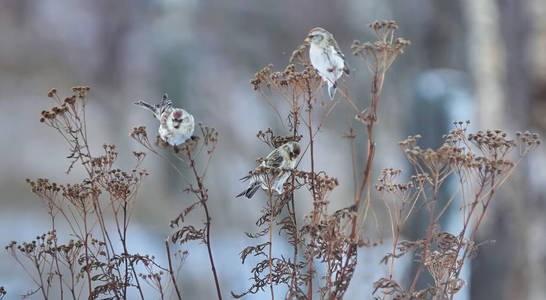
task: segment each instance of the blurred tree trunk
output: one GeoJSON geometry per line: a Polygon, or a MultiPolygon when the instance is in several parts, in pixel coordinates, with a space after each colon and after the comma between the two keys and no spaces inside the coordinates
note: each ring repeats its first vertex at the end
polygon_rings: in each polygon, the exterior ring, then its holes
{"type": "Polygon", "coordinates": [[[467,44],[469,67],[474,83],[474,98],[477,104],[480,122],[479,127],[496,127],[502,124],[502,115],[504,103],[504,96],[502,86],[505,72],[504,67],[505,55],[500,31],[499,10],[495,0],[465,0],[463,5],[467,26],[468,37],[467,44]]]}
{"type": "MultiPolygon", "coordinates": [[[[531,121],[534,128],[538,127],[543,133],[546,129],[546,17],[546,0],[528,0],[527,12],[530,28],[526,48],[527,65],[530,66],[530,101],[531,111],[527,119],[531,121]]],[[[529,293],[529,299],[544,299],[546,295],[544,283],[546,283],[546,246],[546,236],[544,232],[546,225],[546,215],[544,182],[546,182],[546,172],[535,172],[545,166],[541,165],[534,169],[530,167],[529,177],[534,189],[532,189],[536,195],[534,202],[526,207],[530,215],[529,222],[529,228],[526,233],[529,249],[527,256],[529,262],[528,275],[531,280],[528,287],[529,293]]],[[[540,161],[546,161],[546,152],[543,145],[536,153],[536,158],[540,161]]]]}
{"type": "MultiPolygon", "coordinates": [[[[473,80],[474,98],[477,108],[475,127],[481,128],[496,128],[503,123],[503,118],[504,95],[502,85],[504,78],[504,65],[505,61],[503,44],[500,29],[499,8],[495,0],[465,0],[463,5],[467,25],[468,35],[467,45],[469,68],[473,80]]],[[[490,223],[497,223],[492,226],[482,227],[480,232],[486,237],[499,240],[495,246],[486,248],[482,247],[477,258],[473,262],[470,286],[472,299],[506,299],[502,288],[508,281],[506,274],[511,272],[511,267],[503,262],[510,261],[503,259],[512,251],[504,249],[511,246],[503,241],[508,238],[508,228],[499,223],[505,218],[496,218],[499,214],[498,205],[493,205],[490,209],[487,220],[490,223]]]]}
{"type": "MultiPolygon", "coordinates": [[[[530,34],[529,22],[541,22],[542,36],[546,30],[543,19],[527,15],[523,8],[529,1],[544,9],[546,4],[543,0],[516,1],[511,0],[465,0],[465,10],[470,38],[468,42],[470,67],[474,80],[475,97],[478,107],[479,128],[500,128],[511,132],[531,127],[531,76],[527,63],[528,54],[525,46],[529,40],[535,40],[530,34]]],[[[486,222],[481,228],[479,238],[496,240],[495,245],[480,247],[479,255],[473,262],[471,289],[472,299],[539,299],[543,297],[544,271],[543,261],[537,261],[539,255],[532,255],[537,234],[529,230],[536,227],[541,214],[534,213],[539,206],[537,193],[530,189],[531,182],[529,165],[524,161],[518,168],[514,178],[502,188],[486,217],[486,222]]],[[[536,57],[543,58],[544,47],[535,47],[533,51],[542,53],[533,53],[536,57]]],[[[545,68],[543,62],[542,67],[538,67],[543,73],[545,68]]]]}
{"type": "Polygon", "coordinates": [[[530,22],[529,38],[526,47],[526,53],[528,58],[527,62],[530,68],[531,76],[531,84],[533,85],[531,89],[531,101],[533,106],[532,115],[533,123],[539,126],[543,132],[546,128],[546,96],[546,17],[546,1],[542,0],[529,0],[528,10],[530,22]]]}

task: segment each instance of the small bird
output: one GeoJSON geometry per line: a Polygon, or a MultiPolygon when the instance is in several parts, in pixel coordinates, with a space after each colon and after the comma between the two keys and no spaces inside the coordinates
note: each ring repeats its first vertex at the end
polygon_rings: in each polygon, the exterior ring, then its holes
{"type": "MultiPolygon", "coordinates": [[[[273,150],[260,165],[262,167],[268,167],[280,169],[278,173],[270,173],[273,177],[269,179],[272,190],[276,191],[278,194],[282,194],[283,190],[283,185],[290,175],[289,169],[290,170],[294,169],[297,159],[300,154],[301,150],[299,143],[295,142],[288,142],[273,150]]],[[[256,175],[250,174],[240,179],[244,181],[251,179],[248,188],[236,196],[237,197],[245,196],[250,199],[255,194],[259,187],[265,190],[270,189],[266,181],[265,175],[260,174],[256,175]]]]}
{"type": "Polygon", "coordinates": [[[133,103],[151,111],[156,119],[160,120],[160,125],[158,131],[161,139],[173,146],[177,149],[176,146],[184,143],[187,139],[191,138],[194,131],[194,117],[183,109],[173,107],[172,101],[169,99],[167,94],[165,93],[160,103],[153,105],[141,100],[133,103]]]}
{"type": "Polygon", "coordinates": [[[350,72],[349,67],[345,60],[345,58],[333,36],[331,33],[320,27],[316,27],[309,31],[309,32],[305,42],[311,43],[309,53],[311,63],[321,77],[327,84],[329,96],[333,100],[336,90],[336,81],[341,77],[344,71],[348,76],[350,72]]]}

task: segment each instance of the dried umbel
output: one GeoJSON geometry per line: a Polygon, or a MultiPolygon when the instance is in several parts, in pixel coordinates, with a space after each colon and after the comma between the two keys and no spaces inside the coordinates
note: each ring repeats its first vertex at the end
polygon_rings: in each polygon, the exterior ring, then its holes
{"type": "Polygon", "coordinates": [[[320,79],[311,65],[304,65],[304,69],[301,71],[296,71],[296,64],[289,64],[282,72],[271,72],[273,65],[269,65],[255,74],[255,79],[251,80],[251,84],[254,90],[258,90],[264,87],[277,90],[283,95],[288,92],[294,93],[297,96],[306,93],[310,82],[314,86],[319,85],[320,79]]]}
{"type": "Polygon", "coordinates": [[[372,98],[370,107],[364,110],[358,109],[353,103],[353,107],[356,111],[355,118],[365,124],[369,126],[373,125],[377,120],[376,112],[386,73],[398,56],[403,53],[405,47],[410,45],[410,42],[402,38],[393,38],[398,27],[394,21],[376,21],[368,26],[375,34],[377,41],[363,43],[358,40],[353,41],[351,48],[354,55],[360,57],[365,61],[369,71],[373,76],[371,90],[371,94],[372,98]]]}
{"type": "Polygon", "coordinates": [[[318,198],[322,199],[326,199],[327,193],[333,191],[339,184],[337,178],[330,177],[323,171],[315,173],[302,171],[295,171],[294,175],[298,184],[302,186],[306,186],[308,188],[314,188],[317,194],[318,198]]]}
{"type": "Polygon", "coordinates": [[[419,136],[410,136],[399,144],[415,172],[409,183],[399,183],[395,181],[400,174],[401,170],[385,169],[379,179],[377,190],[381,193],[390,217],[393,239],[393,251],[383,258],[382,262],[391,264],[389,278],[381,278],[376,283],[376,292],[381,289],[384,299],[387,294],[406,299],[410,296],[420,299],[451,299],[466,283],[459,275],[467,258],[474,258],[478,253],[479,246],[474,241],[475,235],[496,192],[511,174],[521,158],[540,144],[539,135],[528,132],[517,133],[514,141],[503,130],[491,130],[467,133],[470,122],[457,121],[453,123],[456,128],[443,136],[444,142],[438,149],[423,149],[418,146],[419,136]],[[400,231],[416,206],[426,206],[430,217],[429,225],[424,238],[414,241],[399,241],[400,231]],[[401,288],[399,284],[392,281],[394,261],[413,250],[414,259],[421,263],[413,279],[411,286],[407,289],[401,288]],[[450,205],[455,205],[462,216],[463,223],[458,232],[446,232],[441,230],[440,219],[450,205]],[[451,176],[459,185],[458,190],[446,202],[439,199],[439,189],[451,176]],[[422,290],[414,290],[421,273],[426,271],[433,278],[434,285],[422,290]],[[438,207],[442,202],[445,207],[438,207]]]}
{"type": "Polygon", "coordinates": [[[289,60],[289,63],[292,64],[308,65],[310,64],[309,53],[309,44],[306,43],[299,46],[293,51],[289,60]]]}
{"type": "Polygon", "coordinates": [[[353,54],[362,58],[368,63],[368,67],[372,70],[375,68],[381,69],[380,73],[383,73],[388,70],[398,55],[402,54],[405,47],[410,45],[411,42],[402,38],[394,38],[395,32],[398,28],[398,26],[395,21],[375,21],[369,25],[377,37],[377,41],[363,43],[357,40],[353,41],[352,47],[353,54]]]}
{"type": "Polygon", "coordinates": [[[257,134],[257,138],[267,145],[272,148],[276,148],[279,147],[284,144],[292,141],[299,142],[303,137],[303,135],[293,136],[294,135],[282,136],[278,136],[274,135],[273,131],[271,128],[267,128],[264,132],[260,130],[257,134]]]}
{"type": "Polygon", "coordinates": [[[281,124],[286,131],[294,133],[293,136],[297,136],[296,132],[301,120],[302,111],[308,103],[315,103],[317,100],[317,93],[322,81],[308,61],[301,66],[303,70],[299,71],[297,66],[293,64],[288,65],[282,72],[272,72],[273,65],[267,66],[255,74],[255,78],[251,82],[253,89],[259,91],[263,98],[275,112],[281,124]],[[290,112],[286,118],[289,124],[288,129],[285,125],[285,118],[282,117],[275,101],[271,100],[268,96],[269,92],[274,92],[290,108],[290,112]]]}

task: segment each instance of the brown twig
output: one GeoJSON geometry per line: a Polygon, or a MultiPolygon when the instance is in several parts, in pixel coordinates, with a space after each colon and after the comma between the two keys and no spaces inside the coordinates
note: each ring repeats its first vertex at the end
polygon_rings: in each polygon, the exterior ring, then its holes
{"type": "Polygon", "coordinates": [[[198,174],[195,163],[194,159],[192,157],[190,149],[187,149],[187,153],[188,159],[199,189],[200,200],[204,210],[206,219],[205,223],[206,227],[206,231],[205,235],[206,239],[205,241],[207,248],[211,269],[213,274],[217,293],[218,299],[221,300],[222,298],[219,282],[215,266],[211,248],[210,235],[211,218],[210,217],[207,202],[208,198],[208,194],[200,176],[198,174]]]}
{"type": "Polygon", "coordinates": [[[175,277],[173,268],[172,263],[170,251],[169,242],[167,239],[165,242],[165,246],[167,254],[168,261],[169,267],[169,272],[171,279],[172,282],[177,295],[177,298],[180,300],[182,299],[180,291],[178,287],[177,281],[175,277]]]}

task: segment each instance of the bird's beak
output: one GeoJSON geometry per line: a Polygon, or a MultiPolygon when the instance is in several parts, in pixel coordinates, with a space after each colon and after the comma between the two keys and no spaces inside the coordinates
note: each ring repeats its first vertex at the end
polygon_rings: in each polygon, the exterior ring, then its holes
{"type": "Polygon", "coordinates": [[[176,120],[174,122],[173,120],[173,125],[177,130],[180,126],[180,124],[181,122],[176,120]]]}
{"type": "Polygon", "coordinates": [[[304,41],[307,42],[311,42],[311,40],[309,36],[307,37],[306,37],[304,41]]]}

